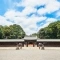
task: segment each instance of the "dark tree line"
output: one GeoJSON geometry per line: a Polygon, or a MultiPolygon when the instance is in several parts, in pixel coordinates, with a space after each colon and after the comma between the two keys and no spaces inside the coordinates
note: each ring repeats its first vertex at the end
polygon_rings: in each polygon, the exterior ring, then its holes
{"type": "Polygon", "coordinates": [[[60,39],[60,21],[56,21],[58,22],[54,22],[48,25],[48,27],[43,28],[39,30],[38,35],[39,38],[44,39],[60,39]]]}
{"type": "Polygon", "coordinates": [[[21,26],[19,25],[13,24],[15,25],[5,26],[0,25],[0,39],[5,39],[3,38],[10,39],[15,39],[19,38],[21,38],[19,39],[24,38],[25,34],[25,33],[21,26]]]}

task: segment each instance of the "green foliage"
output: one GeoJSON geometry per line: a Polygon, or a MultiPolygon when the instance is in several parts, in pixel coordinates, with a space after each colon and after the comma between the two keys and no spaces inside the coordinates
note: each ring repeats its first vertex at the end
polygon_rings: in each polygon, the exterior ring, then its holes
{"type": "Polygon", "coordinates": [[[38,33],[38,37],[41,38],[46,38],[44,37],[45,35],[45,30],[42,28],[38,33]]]}
{"type": "Polygon", "coordinates": [[[34,34],[30,35],[31,36],[37,36],[37,33],[32,33],[34,34]]]}
{"type": "Polygon", "coordinates": [[[3,31],[5,37],[8,38],[8,36],[10,36],[11,31],[10,27],[6,26],[4,26],[3,31]]]}
{"type": "Polygon", "coordinates": [[[1,40],[4,36],[3,31],[3,26],[0,25],[0,38],[1,40]]]}
{"type": "Polygon", "coordinates": [[[60,37],[60,21],[56,21],[58,22],[54,22],[48,25],[48,27],[43,28],[39,30],[38,34],[39,38],[43,38],[44,40],[44,38],[49,39],[59,39],[60,37]]]}
{"type": "Polygon", "coordinates": [[[1,30],[0,28],[0,36],[1,34],[0,39],[3,38],[12,39],[23,38],[25,36],[25,32],[24,31],[21,27],[22,26],[18,25],[14,24],[15,25],[5,26],[0,26],[1,30]]]}
{"type": "Polygon", "coordinates": [[[0,29],[0,39],[2,39],[3,35],[1,28],[0,29]]]}

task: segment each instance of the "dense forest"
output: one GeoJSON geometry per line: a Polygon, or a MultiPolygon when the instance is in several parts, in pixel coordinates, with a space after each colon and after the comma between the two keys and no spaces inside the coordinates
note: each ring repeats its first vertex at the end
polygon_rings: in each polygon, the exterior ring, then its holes
{"type": "Polygon", "coordinates": [[[5,39],[3,38],[8,39],[15,39],[20,38],[18,39],[24,38],[25,34],[25,33],[21,26],[19,25],[14,24],[9,26],[4,26],[0,25],[0,39],[5,39]]]}
{"type": "Polygon", "coordinates": [[[39,38],[44,39],[60,39],[60,21],[55,22],[51,23],[48,25],[48,27],[43,28],[39,30],[38,34],[37,34],[39,38]]]}

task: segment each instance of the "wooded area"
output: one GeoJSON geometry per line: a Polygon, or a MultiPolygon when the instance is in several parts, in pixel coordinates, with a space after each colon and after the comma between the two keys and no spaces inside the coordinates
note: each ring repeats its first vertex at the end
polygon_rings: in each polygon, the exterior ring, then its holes
{"type": "MultiPolygon", "coordinates": [[[[34,33],[31,35],[29,36],[38,36],[38,38],[43,39],[60,39],[60,21],[56,21],[56,22],[51,23],[46,27],[39,30],[38,33],[34,33]]],[[[24,38],[25,34],[26,35],[24,31],[20,25],[13,24],[13,25],[8,26],[4,26],[0,25],[0,39],[6,38],[11,39],[15,39],[20,38],[18,39],[24,38]]]]}
{"type": "Polygon", "coordinates": [[[38,34],[37,34],[39,38],[44,39],[60,39],[60,21],[56,21],[58,22],[54,22],[48,25],[48,27],[43,28],[39,30],[38,34]]]}
{"type": "Polygon", "coordinates": [[[19,38],[21,38],[19,39],[24,38],[25,34],[25,33],[21,26],[16,24],[8,26],[4,26],[0,25],[0,39],[6,38],[7,39],[15,39],[19,38]]]}

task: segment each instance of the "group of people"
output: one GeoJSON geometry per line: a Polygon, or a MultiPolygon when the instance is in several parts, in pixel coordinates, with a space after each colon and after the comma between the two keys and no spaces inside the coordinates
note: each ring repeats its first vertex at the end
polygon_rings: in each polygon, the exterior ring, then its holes
{"type": "Polygon", "coordinates": [[[22,49],[22,43],[18,43],[20,44],[17,44],[16,50],[22,49]]]}
{"type": "Polygon", "coordinates": [[[40,43],[38,44],[39,50],[41,47],[41,50],[44,50],[44,44],[40,43]]]}

